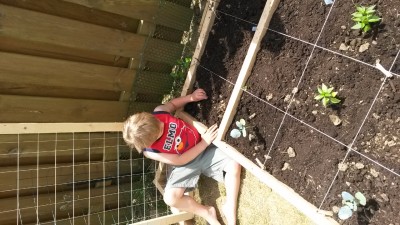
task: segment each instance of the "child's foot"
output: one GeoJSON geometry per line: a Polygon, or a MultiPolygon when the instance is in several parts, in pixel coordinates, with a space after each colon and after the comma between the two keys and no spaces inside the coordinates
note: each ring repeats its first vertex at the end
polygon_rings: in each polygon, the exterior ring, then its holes
{"type": "Polygon", "coordinates": [[[221,210],[226,219],[228,225],[236,225],[236,217],[235,210],[232,210],[232,206],[226,203],[224,205],[223,203],[221,210]]]}
{"type": "Polygon", "coordinates": [[[211,206],[208,206],[208,216],[206,217],[205,218],[210,225],[221,225],[218,220],[217,217],[215,208],[211,206]]]}

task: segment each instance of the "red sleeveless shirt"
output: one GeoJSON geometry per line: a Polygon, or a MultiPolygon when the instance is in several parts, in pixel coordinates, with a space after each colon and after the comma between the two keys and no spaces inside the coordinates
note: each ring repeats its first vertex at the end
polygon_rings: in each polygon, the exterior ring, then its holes
{"type": "Polygon", "coordinates": [[[194,146],[201,141],[201,136],[195,128],[181,120],[171,115],[170,113],[162,111],[158,111],[151,113],[159,120],[164,123],[164,128],[162,136],[148,148],[145,149],[145,151],[160,153],[181,154],[185,152],[194,146]]]}

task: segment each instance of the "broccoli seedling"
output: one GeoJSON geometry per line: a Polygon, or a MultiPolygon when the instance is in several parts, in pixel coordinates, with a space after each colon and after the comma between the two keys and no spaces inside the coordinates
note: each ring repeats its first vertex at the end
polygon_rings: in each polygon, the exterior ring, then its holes
{"type": "Polygon", "coordinates": [[[356,7],[357,11],[352,14],[352,20],[356,22],[356,24],[350,29],[361,29],[365,33],[371,30],[371,23],[373,23],[377,22],[381,20],[381,18],[375,15],[375,5],[374,5],[366,7],[362,6],[358,6],[356,7]]]}
{"type": "Polygon", "coordinates": [[[244,119],[240,119],[239,121],[236,121],[236,126],[238,127],[237,129],[235,128],[231,130],[230,135],[233,138],[239,138],[241,136],[246,137],[247,135],[246,127],[246,123],[244,119]]]}
{"type": "Polygon", "coordinates": [[[351,217],[353,213],[353,211],[357,211],[357,207],[360,205],[365,206],[366,204],[366,199],[364,195],[360,192],[356,192],[355,197],[349,193],[344,191],[343,191],[341,195],[342,195],[342,202],[343,206],[340,209],[338,213],[338,217],[342,220],[345,220],[351,217]]]}
{"type": "Polygon", "coordinates": [[[342,101],[337,98],[336,97],[338,93],[339,92],[333,92],[334,87],[331,87],[329,88],[324,84],[323,83],[321,88],[319,87],[317,88],[318,94],[314,99],[319,101],[320,100],[321,100],[324,107],[327,107],[329,103],[330,104],[336,104],[342,101]]]}

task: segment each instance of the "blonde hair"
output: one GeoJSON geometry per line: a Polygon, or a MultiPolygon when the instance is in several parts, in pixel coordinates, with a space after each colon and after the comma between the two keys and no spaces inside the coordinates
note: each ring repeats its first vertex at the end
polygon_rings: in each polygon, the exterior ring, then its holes
{"type": "Polygon", "coordinates": [[[149,147],[157,140],[160,130],[160,126],[159,128],[160,121],[151,114],[146,112],[141,112],[131,116],[125,121],[123,131],[123,137],[128,146],[136,149],[140,154],[144,148],[149,147]]]}

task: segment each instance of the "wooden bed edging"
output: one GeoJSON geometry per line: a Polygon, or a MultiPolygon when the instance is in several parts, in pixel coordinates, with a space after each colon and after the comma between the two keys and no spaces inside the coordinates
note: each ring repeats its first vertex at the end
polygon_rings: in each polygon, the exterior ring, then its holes
{"type": "MultiPolygon", "coordinates": [[[[295,207],[301,212],[313,221],[316,225],[339,225],[339,223],[332,218],[323,215],[319,213],[317,208],[313,205],[304,199],[291,188],[286,185],[278,180],[266,171],[263,170],[236,150],[236,149],[225,142],[220,140],[216,140],[212,143],[222,149],[232,158],[243,166],[246,170],[250,172],[255,176],[262,182],[264,183],[276,193],[295,207]]],[[[207,127],[203,124],[197,121],[191,116],[185,112],[179,111],[177,116],[186,122],[194,126],[200,133],[204,133],[206,131],[207,127]]]]}
{"type": "Polygon", "coordinates": [[[123,127],[123,123],[114,123],[0,123],[0,134],[14,134],[43,133],[68,133],[91,132],[121,132],[123,127]]]}
{"type": "Polygon", "coordinates": [[[277,8],[280,0],[268,0],[265,6],[259,22],[249,48],[233,90],[226,109],[221,122],[218,135],[216,140],[222,140],[224,137],[229,127],[232,122],[234,116],[243,91],[242,89],[246,82],[251,72],[255,62],[256,58],[258,52],[260,47],[260,43],[264,36],[267,30],[273,14],[277,8]]]}

